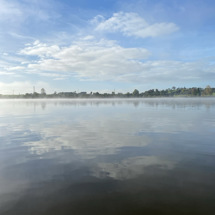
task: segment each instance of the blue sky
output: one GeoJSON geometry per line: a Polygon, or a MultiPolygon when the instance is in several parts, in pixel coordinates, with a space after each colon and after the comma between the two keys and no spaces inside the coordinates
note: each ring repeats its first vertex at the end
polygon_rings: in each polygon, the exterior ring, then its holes
{"type": "Polygon", "coordinates": [[[81,0],[77,1],[69,0],[0,0],[0,94],[22,93],[33,92],[33,85],[38,93],[42,87],[49,93],[65,91],[110,92],[132,92],[136,87],[140,91],[157,88],[162,89],[175,87],[204,87],[208,84],[215,88],[215,1],[209,0],[129,0],[118,1],[114,0],[81,0]]]}

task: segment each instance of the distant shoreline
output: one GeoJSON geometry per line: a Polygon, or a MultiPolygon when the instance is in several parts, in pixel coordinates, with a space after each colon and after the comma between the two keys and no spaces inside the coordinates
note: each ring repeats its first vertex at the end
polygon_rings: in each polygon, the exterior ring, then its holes
{"type": "Polygon", "coordinates": [[[46,92],[44,88],[41,89],[41,93],[37,93],[37,92],[22,94],[16,95],[1,95],[0,93],[0,99],[40,99],[44,98],[49,99],[61,98],[72,99],[85,99],[112,98],[166,98],[170,97],[173,98],[178,97],[176,98],[183,97],[181,98],[190,97],[215,97],[215,88],[211,88],[209,85],[204,88],[199,88],[195,87],[189,88],[184,88],[186,87],[180,88],[173,87],[165,90],[151,89],[140,93],[136,88],[131,94],[130,92],[124,93],[114,93],[116,92],[109,93],[89,92],[91,93],[83,92],[77,93],[76,91],[72,92],[61,92],[59,93],[55,92],[52,94],[46,94],[46,92]]]}
{"type": "Polygon", "coordinates": [[[107,93],[91,92],[90,93],[84,92],[77,93],[76,91],[72,92],[58,92],[60,93],[55,92],[52,94],[46,94],[46,92],[44,88],[41,89],[41,93],[37,93],[37,92],[22,94],[16,95],[17,94],[7,95],[1,95],[0,93],[0,99],[44,99],[42,98],[51,99],[59,98],[74,99],[88,99],[109,98],[170,98],[178,98],[183,97],[181,98],[190,97],[215,97],[215,88],[211,88],[209,85],[204,88],[199,88],[195,87],[189,88],[178,88],[174,87],[163,90],[153,89],[143,92],[139,92],[136,88],[131,94],[130,92],[124,93],[115,93],[115,91],[111,93],[107,93]]]}

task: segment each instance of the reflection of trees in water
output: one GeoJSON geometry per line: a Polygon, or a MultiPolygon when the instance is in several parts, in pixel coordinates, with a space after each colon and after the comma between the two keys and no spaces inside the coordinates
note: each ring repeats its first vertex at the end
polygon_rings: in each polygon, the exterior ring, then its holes
{"type": "Polygon", "coordinates": [[[44,111],[46,107],[46,102],[42,102],[41,105],[41,107],[44,111]]]}
{"type": "Polygon", "coordinates": [[[29,106],[33,105],[34,109],[34,113],[35,111],[36,113],[37,107],[41,107],[42,110],[45,110],[46,108],[47,103],[43,101],[44,102],[34,102],[30,103],[32,102],[28,102],[24,103],[27,105],[25,106],[29,106]]]}
{"type": "Polygon", "coordinates": [[[215,106],[215,99],[207,98],[185,98],[165,99],[154,98],[150,99],[127,99],[113,100],[109,99],[103,100],[104,99],[98,100],[91,100],[93,101],[87,100],[75,100],[71,101],[69,100],[59,101],[58,104],[62,106],[92,106],[109,105],[113,106],[122,105],[132,105],[135,107],[137,107],[141,105],[145,105],[149,106],[158,107],[164,106],[173,108],[173,109],[177,108],[194,107],[200,107],[205,106],[206,108],[210,108],[211,106],[215,106]]]}
{"type": "Polygon", "coordinates": [[[215,98],[145,98],[141,99],[57,99],[54,100],[50,99],[44,100],[46,99],[30,100],[32,99],[26,100],[18,100],[12,101],[12,102],[14,106],[14,101],[16,105],[23,105],[23,103],[27,106],[33,106],[35,110],[36,110],[39,105],[43,111],[44,110],[45,110],[47,106],[55,106],[53,107],[62,106],[84,107],[87,106],[113,106],[130,105],[134,107],[146,106],[158,108],[159,107],[168,107],[173,109],[180,108],[197,108],[204,107],[208,109],[209,109],[214,106],[215,106],[215,98]]]}
{"type": "Polygon", "coordinates": [[[167,107],[171,107],[172,109],[179,108],[195,108],[206,107],[207,109],[212,107],[215,106],[215,99],[207,98],[176,98],[174,99],[156,99],[146,100],[143,102],[147,105],[155,107],[163,107],[161,106],[167,107]]]}

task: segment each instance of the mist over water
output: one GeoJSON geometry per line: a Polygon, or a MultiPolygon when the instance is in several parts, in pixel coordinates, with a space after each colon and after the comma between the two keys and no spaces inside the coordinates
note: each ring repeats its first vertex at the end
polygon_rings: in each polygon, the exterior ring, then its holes
{"type": "Polygon", "coordinates": [[[164,99],[134,99],[65,100],[0,100],[0,215],[24,215],[87,214],[210,214],[214,214],[215,188],[215,99],[206,98],[164,99]]]}

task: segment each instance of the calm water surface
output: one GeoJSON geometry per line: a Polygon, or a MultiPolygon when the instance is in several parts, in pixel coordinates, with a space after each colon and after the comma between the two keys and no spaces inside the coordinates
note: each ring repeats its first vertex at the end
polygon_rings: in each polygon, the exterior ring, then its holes
{"type": "Polygon", "coordinates": [[[195,214],[215,215],[215,99],[204,98],[198,99],[188,98],[186,99],[153,99],[131,100],[0,100],[0,215],[63,215],[130,214],[134,215],[145,214],[163,214],[167,215],[188,214],[195,214]]]}

